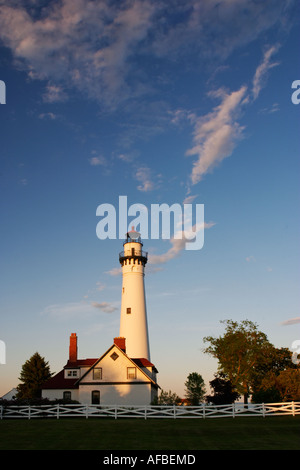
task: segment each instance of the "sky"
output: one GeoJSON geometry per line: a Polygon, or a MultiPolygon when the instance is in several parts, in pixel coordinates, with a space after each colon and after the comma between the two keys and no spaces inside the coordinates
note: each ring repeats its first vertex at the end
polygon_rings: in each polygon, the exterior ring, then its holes
{"type": "MultiPolygon", "coordinates": [[[[0,397],[18,384],[22,365],[37,351],[48,362],[52,372],[59,372],[68,360],[69,334],[77,333],[79,358],[99,358],[111,345],[118,334],[122,283],[118,256],[123,247],[123,237],[100,239],[96,232],[99,205],[110,204],[115,208],[118,222],[120,196],[126,196],[128,205],[141,204],[149,210],[152,204],[191,204],[194,212],[198,204],[204,206],[204,223],[193,227],[205,237],[202,249],[187,250],[182,239],[143,238],[143,249],[148,252],[145,280],[151,359],[159,371],[158,382],[162,389],[184,396],[188,373],[199,372],[205,381],[207,394],[218,367],[217,360],[204,353],[206,336],[221,336],[225,331],[224,320],[253,321],[274,346],[293,349],[294,342],[300,340],[299,280],[299,95],[292,84],[300,79],[299,54],[299,2],[292,0],[167,0],[52,0],[0,0],[0,159],[1,274],[0,291],[0,339],[5,346],[5,364],[0,364],[0,397]]],[[[126,213],[129,228],[133,217],[126,213]]]]}

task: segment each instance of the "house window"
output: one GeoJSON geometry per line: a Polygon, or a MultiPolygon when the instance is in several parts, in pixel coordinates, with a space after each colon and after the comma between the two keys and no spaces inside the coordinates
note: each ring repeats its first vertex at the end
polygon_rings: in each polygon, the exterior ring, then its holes
{"type": "Polygon", "coordinates": [[[63,399],[66,400],[71,400],[71,391],[64,391],[63,394],[63,399]]]}
{"type": "Polygon", "coordinates": [[[95,390],[91,392],[93,393],[92,394],[91,398],[92,404],[100,404],[100,391],[96,390],[95,390]]]}
{"type": "Polygon", "coordinates": [[[102,378],[102,368],[94,368],[93,371],[93,379],[96,380],[101,380],[102,378]]]}
{"type": "Polygon", "coordinates": [[[127,370],[127,378],[130,379],[136,379],[136,367],[128,367],[127,370]]]}
{"type": "Polygon", "coordinates": [[[127,314],[131,314],[131,308],[127,308],[126,311],[127,314]]]}
{"type": "Polygon", "coordinates": [[[77,377],[78,375],[78,371],[76,370],[68,370],[67,373],[67,377],[71,378],[73,377],[77,377]]]}

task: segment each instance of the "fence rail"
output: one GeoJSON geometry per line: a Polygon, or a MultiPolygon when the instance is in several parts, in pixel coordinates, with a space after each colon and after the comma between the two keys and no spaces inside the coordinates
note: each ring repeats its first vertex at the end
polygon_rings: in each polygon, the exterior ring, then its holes
{"type": "Polygon", "coordinates": [[[174,419],[187,418],[215,418],[245,416],[260,416],[264,417],[268,416],[289,415],[294,416],[300,414],[300,402],[287,402],[283,403],[252,404],[246,405],[241,403],[237,403],[225,405],[208,405],[204,404],[199,406],[143,406],[95,405],[73,404],[68,405],[58,404],[53,405],[29,406],[0,406],[0,419],[19,418],[31,419],[38,418],[54,418],[58,419],[66,417],[82,417],[89,418],[94,417],[105,418],[109,417],[114,419],[125,418],[141,418],[145,419],[156,418],[170,418],[174,419]]]}

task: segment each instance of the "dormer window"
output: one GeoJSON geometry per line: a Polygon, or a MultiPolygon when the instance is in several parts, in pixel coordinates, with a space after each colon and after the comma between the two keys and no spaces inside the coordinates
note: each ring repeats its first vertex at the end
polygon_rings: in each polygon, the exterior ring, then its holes
{"type": "Polygon", "coordinates": [[[67,378],[71,378],[78,377],[78,370],[76,369],[74,370],[70,369],[68,370],[67,371],[66,376],[67,378]]]}

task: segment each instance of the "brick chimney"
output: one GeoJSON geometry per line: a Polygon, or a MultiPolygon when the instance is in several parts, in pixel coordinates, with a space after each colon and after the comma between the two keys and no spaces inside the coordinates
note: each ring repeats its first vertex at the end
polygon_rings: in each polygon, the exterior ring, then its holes
{"type": "Polygon", "coordinates": [[[72,363],[77,361],[77,337],[76,333],[71,333],[70,339],[69,352],[69,361],[72,362],[72,363]]]}
{"type": "Polygon", "coordinates": [[[114,344],[116,345],[122,350],[126,353],[126,346],[125,341],[126,343],[126,338],[122,337],[117,337],[115,338],[114,339],[114,344]]]}

